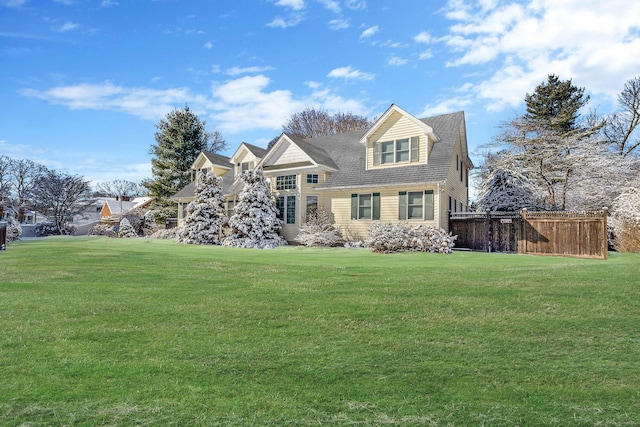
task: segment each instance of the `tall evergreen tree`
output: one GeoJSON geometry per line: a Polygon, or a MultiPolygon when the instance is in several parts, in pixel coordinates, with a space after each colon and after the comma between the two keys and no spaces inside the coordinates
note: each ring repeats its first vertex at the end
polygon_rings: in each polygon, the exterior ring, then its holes
{"type": "Polygon", "coordinates": [[[565,133],[575,129],[579,115],[579,110],[588,103],[590,97],[584,95],[584,88],[580,88],[572,84],[571,79],[563,81],[557,76],[552,74],[548,76],[547,82],[544,82],[537,86],[532,94],[526,94],[525,100],[527,112],[524,118],[528,121],[532,121],[546,130],[552,130],[561,133],[565,133]]]}
{"type": "Polygon", "coordinates": [[[185,219],[185,226],[178,230],[178,242],[190,244],[214,244],[219,242],[219,237],[222,223],[226,212],[224,205],[225,200],[222,194],[220,183],[221,179],[215,176],[213,172],[206,173],[200,172],[196,185],[195,198],[187,207],[187,215],[185,219]]]}
{"type": "Polygon", "coordinates": [[[190,170],[191,166],[201,151],[206,150],[211,147],[210,141],[213,135],[205,131],[205,123],[186,106],[182,109],[175,109],[166,115],[156,126],[157,130],[155,134],[156,144],[151,147],[150,153],[154,156],[151,161],[153,178],[142,183],[149,191],[151,196],[155,198],[155,208],[159,218],[177,215],[177,205],[168,199],[191,181],[190,170]]]}
{"type": "Polygon", "coordinates": [[[281,228],[282,223],[278,216],[276,205],[261,167],[256,169],[243,172],[240,177],[244,184],[232,216],[229,221],[231,228],[231,235],[223,239],[223,245],[250,248],[274,248],[281,245],[286,245],[286,241],[279,236],[278,232],[281,228]]]}

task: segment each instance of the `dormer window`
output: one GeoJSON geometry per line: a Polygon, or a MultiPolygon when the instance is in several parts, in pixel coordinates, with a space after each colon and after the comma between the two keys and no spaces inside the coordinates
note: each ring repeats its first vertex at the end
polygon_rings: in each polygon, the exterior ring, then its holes
{"type": "Polygon", "coordinates": [[[253,162],[243,162],[240,164],[240,168],[241,172],[247,171],[251,169],[251,163],[253,162]]]}
{"type": "Polygon", "coordinates": [[[419,161],[419,137],[412,137],[386,141],[381,141],[373,143],[374,157],[374,166],[404,163],[411,163],[419,161]]]}

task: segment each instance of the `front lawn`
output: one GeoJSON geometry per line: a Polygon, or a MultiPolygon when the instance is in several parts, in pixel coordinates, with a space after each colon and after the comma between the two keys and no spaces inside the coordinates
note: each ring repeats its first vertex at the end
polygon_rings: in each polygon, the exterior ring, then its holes
{"type": "Polygon", "coordinates": [[[382,255],[360,250],[284,247],[273,251],[180,245],[171,241],[93,238],[47,238],[13,243],[0,256],[0,426],[191,425],[399,425],[468,426],[483,425],[632,426],[640,423],[640,255],[611,253],[608,260],[594,260],[460,252],[449,255],[418,253],[382,255]]]}

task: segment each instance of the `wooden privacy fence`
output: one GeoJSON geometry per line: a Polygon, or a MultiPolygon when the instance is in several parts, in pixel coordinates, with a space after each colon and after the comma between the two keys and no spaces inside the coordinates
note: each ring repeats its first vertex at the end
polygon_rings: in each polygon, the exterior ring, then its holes
{"type": "Polygon", "coordinates": [[[594,212],[529,212],[525,209],[521,212],[458,212],[449,214],[449,231],[458,237],[455,244],[457,248],[465,248],[477,251],[498,252],[506,252],[526,254],[570,256],[606,259],[608,250],[607,209],[594,212]]]}

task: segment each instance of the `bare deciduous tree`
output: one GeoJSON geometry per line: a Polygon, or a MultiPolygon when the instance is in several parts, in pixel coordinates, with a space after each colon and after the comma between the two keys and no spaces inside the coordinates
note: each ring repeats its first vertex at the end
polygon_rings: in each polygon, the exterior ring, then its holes
{"type": "Polygon", "coordinates": [[[637,153],[637,150],[640,145],[640,134],[637,130],[640,123],[640,75],[626,82],[622,91],[618,96],[618,105],[620,110],[607,118],[603,131],[604,139],[616,150],[619,155],[624,156],[637,153]]]}

